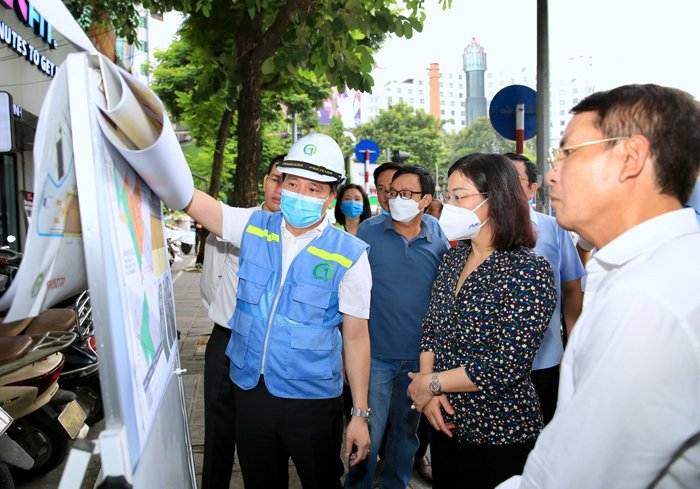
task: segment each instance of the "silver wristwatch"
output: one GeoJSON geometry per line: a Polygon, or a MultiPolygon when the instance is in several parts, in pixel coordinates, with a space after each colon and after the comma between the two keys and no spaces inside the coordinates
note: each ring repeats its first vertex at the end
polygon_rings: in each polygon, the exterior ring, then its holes
{"type": "Polygon", "coordinates": [[[355,416],[363,418],[365,418],[369,421],[371,418],[372,414],[372,410],[373,409],[369,408],[366,410],[357,409],[353,407],[352,407],[350,411],[351,416],[355,416]]]}
{"type": "Polygon", "coordinates": [[[429,383],[429,388],[431,391],[433,395],[438,395],[442,394],[441,390],[439,389],[441,388],[437,372],[436,372],[432,374],[431,379],[429,383]]]}

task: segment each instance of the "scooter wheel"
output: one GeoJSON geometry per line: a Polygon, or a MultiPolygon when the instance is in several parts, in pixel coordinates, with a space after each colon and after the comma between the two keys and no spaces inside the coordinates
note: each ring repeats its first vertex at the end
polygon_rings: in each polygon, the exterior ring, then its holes
{"type": "Polygon", "coordinates": [[[5,463],[0,463],[0,488],[7,489],[14,489],[15,487],[13,479],[8,467],[5,463]]]}
{"type": "Polygon", "coordinates": [[[181,250],[184,255],[188,255],[190,252],[192,248],[192,245],[184,243],[182,243],[181,246],[181,250]]]}
{"type": "Polygon", "coordinates": [[[87,416],[85,422],[88,426],[92,426],[96,424],[104,418],[104,414],[102,402],[101,391],[99,384],[96,387],[92,385],[87,385],[81,386],[74,390],[76,394],[78,402],[87,416]]]}
{"type": "Polygon", "coordinates": [[[17,475],[29,478],[46,473],[57,467],[66,459],[69,449],[69,436],[55,420],[51,425],[47,425],[42,418],[32,413],[20,419],[9,428],[12,432],[11,438],[17,442],[34,460],[34,466],[28,470],[14,469],[17,475]]]}

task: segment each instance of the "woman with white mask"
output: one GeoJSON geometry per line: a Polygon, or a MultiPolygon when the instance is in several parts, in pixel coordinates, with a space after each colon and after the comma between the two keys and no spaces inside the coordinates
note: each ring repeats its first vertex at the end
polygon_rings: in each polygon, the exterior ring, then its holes
{"type": "Polygon", "coordinates": [[[466,244],[451,248],[445,255],[436,279],[428,312],[423,323],[419,373],[411,374],[413,380],[408,390],[417,410],[425,413],[432,426],[431,443],[434,489],[457,487],[490,488],[520,472],[543,426],[539,402],[529,375],[534,357],[542,340],[556,303],[555,281],[548,261],[532,251],[536,238],[517,171],[507,158],[494,154],[471,154],[458,160],[449,170],[448,192],[441,197],[445,205],[439,222],[449,240],[467,240],[466,244]]]}

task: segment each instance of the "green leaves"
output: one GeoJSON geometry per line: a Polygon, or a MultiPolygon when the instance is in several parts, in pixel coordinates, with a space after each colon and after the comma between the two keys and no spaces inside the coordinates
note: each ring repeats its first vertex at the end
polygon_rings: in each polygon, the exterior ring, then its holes
{"type": "Polygon", "coordinates": [[[442,158],[442,139],[440,133],[440,123],[431,115],[421,110],[415,112],[413,107],[401,102],[381,112],[372,124],[364,124],[353,132],[359,140],[364,139],[371,139],[377,142],[382,149],[390,148],[394,150],[407,151],[412,153],[409,163],[419,164],[433,170],[442,158]]]}
{"type": "Polygon", "coordinates": [[[264,62],[262,66],[262,70],[263,74],[267,75],[273,73],[275,69],[275,67],[274,56],[269,58],[264,62]]]}

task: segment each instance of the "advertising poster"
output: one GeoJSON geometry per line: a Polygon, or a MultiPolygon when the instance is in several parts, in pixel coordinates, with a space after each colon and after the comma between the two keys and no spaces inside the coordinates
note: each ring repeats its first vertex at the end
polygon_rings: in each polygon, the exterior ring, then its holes
{"type": "Polygon", "coordinates": [[[67,77],[66,73],[59,72],[52,82],[42,107],[35,142],[34,195],[31,214],[31,224],[28,229],[24,256],[14,281],[0,301],[0,310],[10,309],[6,318],[8,322],[35,316],[62,300],[80,293],[87,289],[87,284],[74,161],[73,140],[69,111],[67,77]]]}

